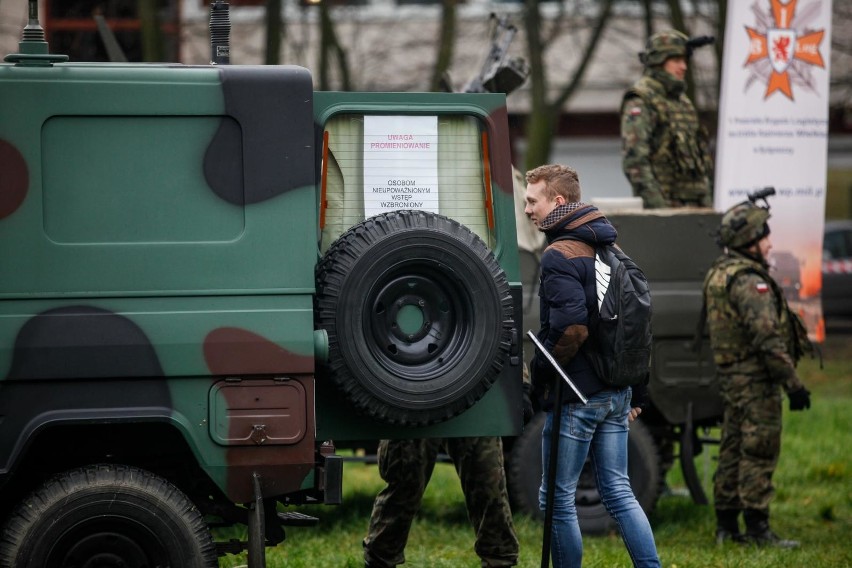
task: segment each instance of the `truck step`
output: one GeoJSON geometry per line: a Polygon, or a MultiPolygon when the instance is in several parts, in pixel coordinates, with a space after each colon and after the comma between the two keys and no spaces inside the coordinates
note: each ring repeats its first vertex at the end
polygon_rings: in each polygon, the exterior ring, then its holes
{"type": "Polygon", "coordinates": [[[289,512],[278,512],[277,516],[282,525],[287,526],[311,526],[315,525],[319,522],[318,518],[294,511],[289,512]]]}

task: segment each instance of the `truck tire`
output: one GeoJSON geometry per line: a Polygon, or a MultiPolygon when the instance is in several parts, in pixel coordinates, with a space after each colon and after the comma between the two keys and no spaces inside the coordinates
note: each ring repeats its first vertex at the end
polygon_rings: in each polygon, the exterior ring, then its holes
{"type": "MultiPolygon", "coordinates": [[[[544,520],[544,511],[539,509],[538,495],[542,477],[541,456],[542,433],[546,415],[539,412],[525,428],[523,434],[515,440],[507,457],[507,483],[513,509],[538,519],[544,520]]],[[[657,448],[647,427],[640,421],[630,422],[628,442],[628,472],[634,494],[645,513],[650,514],[654,508],[662,488],[662,480],[657,448]]],[[[609,515],[600,499],[590,462],[588,459],[579,480],[576,496],[577,513],[581,530],[585,535],[602,535],[616,529],[616,525],[609,515]]]]}
{"type": "Polygon", "coordinates": [[[180,490],[162,478],[141,469],[121,465],[99,464],[62,473],[44,484],[25,500],[9,519],[0,538],[0,568],[59,568],[83,566],[138,568],[156,566],[179,568],[206,568],[218,566],[216,550],[207,527],[199,511],[180,490]]]}
{"type": "Polygon", "coordinates": [[[385,423],[419,426],[442,422],[468,409],[487,392],[498,376],[509,354],[514,326],[512,301],[506,276],[485,243],[467,228],[448,217],[420,211],[397,211],[377,215],[354,226],[332,244],[317,268],[317,325],[328,333],[330,365],[327,370],[333,381],[359,411],[385,423]]]}

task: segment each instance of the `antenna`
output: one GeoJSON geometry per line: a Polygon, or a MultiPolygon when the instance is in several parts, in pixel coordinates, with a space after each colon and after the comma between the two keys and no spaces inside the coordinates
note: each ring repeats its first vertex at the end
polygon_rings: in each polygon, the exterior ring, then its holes
{"type": "Polygon", "coordinates": [[[19,53],[7,55],[3,60],[19,65],[42,66],[50,66],[55,62],[63,62],[68,60],[68,55],[53,55],[49,54],[48,44],[45,39],[44,29],[40,26],[38,11],[38,0],[28,0],[28,22],[22,33],[22,39],[19,43],[19,53]]]}
{"type": "Polygon", "coordinates": [[[38,8],[38,4],[37,0],[29,0],[28,11],[28,25],[24,28],[22,36],[22,42],[40,42],[44,44],[44,53],[47,53],[47,45],[44,31],[39,22],[38,8]]]}

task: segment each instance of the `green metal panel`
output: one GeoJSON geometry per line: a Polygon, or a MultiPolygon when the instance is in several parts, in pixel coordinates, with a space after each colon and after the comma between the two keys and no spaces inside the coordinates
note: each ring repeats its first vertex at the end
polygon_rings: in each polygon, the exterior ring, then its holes
{"type": "Polygon", "coordinates": [[[53,116],[42,126],[42,157],[49,167],[45,169],[43,180],[44,226],[45,236],[53,242],[68,245],[153,245],[230,242],[241,238],[245,225],[245,208],[232,206],[210,192],[202,171],[204,152],[223,119],[217,117],[109,117],[53,116]],[[80,132],[86,132],[85,140],[80,139],[80,132]]]}
{"type": "MultiPolygon", "coordinates": [[[[237,354],[240,349],[264,344],[268,344],[267,357],[253,362],[254,373],[289,373],[297,365],[302,372],[312,371],[314,346],[312,296],[306,295],[272,295],[213,297],[110,298],[87,301],[86,306],[126,318],[136,325],[152,347],[165,376],[170,377],[224,374],[212,368],[205,358],[205,348],[227,352],[237,354]],[[296,364],[288,361],[287,356],[277,349],[284,349],[288,355],[306,359],[296,364]],[[246,336],[228,335],[221,330],[243,331],[246,336]]],[[[81,304],[62,300],[0,301],[0,378],[8,375],[15,353],[16,340],[22,326],[36,316],[64,306],[81,304]]],[[[238,365],[247,363],[235,361],[231,374],[237,374],[238,365]]],[[[110,379],[121,378],[122,372],[115,371],[110,379]]],[[[74,315],[61,315],[66,321],[74,315]]],[[[45,345],[45,353],[53,345],[45,345]]]]}
{"type": "MultiPolygon", "coordinates": [[[[229,204],[207,191],[200,160],[217,124],[225,118],[222,88],[217,70],[179,67],[133,67],[57,65],[45,68],[17,68],[2,64],[0,74],[0,138],[19,150],[28,166],[29,186],[26,199],[15,213],[0,221],[0,297],[193,294],[310,292],[313,287],[312,270],[292,270],[293,266],[313,266],[316,219],[303,213],[314,209],[314,189],[311,185],[250,206],[229,204]]],[[[309,142],[313,133],[303,133],[309,142]]]]}

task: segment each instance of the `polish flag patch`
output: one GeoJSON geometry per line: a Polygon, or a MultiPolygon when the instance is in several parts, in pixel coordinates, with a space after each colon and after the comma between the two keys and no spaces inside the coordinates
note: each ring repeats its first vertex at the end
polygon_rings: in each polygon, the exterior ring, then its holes
{"type": "Polygon", "coordinates": [[[629,112],[630,116],[636,116],[640,115],[642,111],[641,108],[637,107],[633,107],[629,112]]]}
{"type": "Polygon", "coordinates": [[[756,284],[756,291],[761,294],[765,293],[769,291],[769,286],[766,282],[763,282],[756,284]]]}

